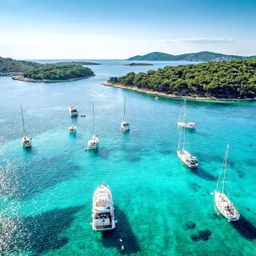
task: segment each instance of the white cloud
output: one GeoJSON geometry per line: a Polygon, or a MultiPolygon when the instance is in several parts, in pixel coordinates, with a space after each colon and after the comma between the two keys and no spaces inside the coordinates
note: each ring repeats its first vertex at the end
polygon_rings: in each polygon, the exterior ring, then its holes
{"type": "Polygon", "coordinates": [[[177,43],[177,42],[198,44],[212,44],[229,43],[237,43],[237,41],[233,39],[229,38],[221,37],[217,37],[215,38],[193,38],[175,39],[165,40],[166,43],[177,43]]]}

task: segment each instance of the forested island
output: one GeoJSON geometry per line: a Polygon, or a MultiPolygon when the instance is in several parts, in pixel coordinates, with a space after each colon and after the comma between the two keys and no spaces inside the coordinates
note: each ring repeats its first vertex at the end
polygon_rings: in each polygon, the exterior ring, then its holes
{"type": "Polygon", "coordinates": [[[35,62],[14,60],[10,58],[0,58],[0,75],[11,76],[14,80],[18,80],[30,82],[48,82],[67,81],[80,79],[89,77],[94,75],[94,72],[89,68],[83,66],[84,62],[64,62],[53,64],[42,64],[35,62]]]}
{"type": "Polygon", "coordinates": [[[60,61],[62,62],[57,62],[53,64],[67,64],[82,65],[88,66],[91,65],[99,65],[101,64],[96,62],[82,61],[60,61]]]}
{"type": "Polygon", "coordinates": [[[0,75],[11,75],[17,73],[21,73],[27,69],[29,68],[33,68],[40,65],[40,64],[35,62],[18,60],[14,60],[10,58],[4,58],[0,57],[0,75]]]}
{"type": "Polygon", "coordinates": [[[125,66],[153,66],[153,64],[151,63],[135,62],[131,62],[133,63],[125,64],[123,65],[125,66]]]}
{"type": "Polygon", "coordinates": [[[237,100],[242,99],[256,99],[256,60],[233,60],[226,62],[210,62],[198,64],[192,64],[176,66],[167,66],[155,71],[151,70],[145,73],[141,72],[136,74],[133,72],[121,77],[111,77],[109,80],[107,85],[125,88],[140,91],[147,93],[163,95],[174,97],[186,97],[206,99],[233,99],[237,100]]]}

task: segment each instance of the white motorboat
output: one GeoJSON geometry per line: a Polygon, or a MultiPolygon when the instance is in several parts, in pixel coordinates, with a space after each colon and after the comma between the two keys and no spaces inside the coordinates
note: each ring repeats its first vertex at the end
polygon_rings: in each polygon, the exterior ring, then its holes
{"type": "Polygon", "coordinates": [[[93,134],[92,138],[88,141],[87,145],[86,150],[96,150],[99,146],[99,137],[96,133],[95,122],[95,118],[94,103],[93,106],[93,134]]]}
{"type": "Polygon", "coordinates": [[[179,127],[183,127],[189,129],[195,129],[196,127],[196,123],[194,122],[186,122],[186,100],[184,100],[184,102],[180,112],[179,119],[177,123],[177,124],[179,127]]]}
{"type": "Polygon", "coordinates": [[[71,106],[69,108],[69,112],[71,117],[77,117],[78,115],[78,111],[75,107],[71,106]]]}
{"type": "Polygon", "coordinates": [[[239,220],[240,216],[240,214],[232,202],[225,193],[224,191],[226,174],[227,164],[228,153],[229,145],[227,145],[227,147],[222,169],[220,171],[219,176],[215,190],[213,194],[214,194],[214,202],[217,209],[228,221],[235,221],[239,220]],[[221,180],[221,176],[223,176],[222,179],[222,188],[219,192],[219,188],[221,180]]]}
{"type": "Polygon", "coordinates": [[[186,144],[185,140],[186,140],[185,136],[185,132],[186,132],[184,127],[182,127],[181,130],[178,144],[177,151],[177,155],[178,157],[181,161],[184,164],[188,167],[192,169],[193,169],[197,168],[199,163],[197,157],[194,156],[189,153],[188,150],[185,149],[185,144],[186,144]]]}
{"type": "Polygon", "coordinates": [[[122,121],[120,126],[122,131],[124,132],[128,132],[130,129],[130,125],[126,120],[125,122],[126,110],[126,99],[124,99],[124,108],[123,117],[123,121],[122,121]]]}
{"type": "Polygon", "coordinates": [[[73,124],[68,128],[70,133],[76,133],[76,126],[73,124]]]}
{"type": "Polygon", "coordinates": [[[26,133],[24,121],[24,117],[22,103],[21,105],[21,114],[22,120],[23,132],[23,136],[21,140],[22,144],[24,148],[30,148],[32,144],[32,138],[26,135],[26,133]]]}
{"type": "Polygon", "coordinates": [[[111,192],[108,186],[101,184],[95,191],[93,196],[92,221],[92,229],[96,231],[102,231],[111,230],[115,229],[115,224],[114,210],[112,196],[111,192]]]}

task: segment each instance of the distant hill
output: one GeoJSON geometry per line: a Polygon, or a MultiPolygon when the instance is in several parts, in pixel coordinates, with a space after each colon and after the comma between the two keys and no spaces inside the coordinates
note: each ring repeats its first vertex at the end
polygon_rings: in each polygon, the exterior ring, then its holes
{"type": "Polygon", "coordinates": [[[256,56],[251,56],[247,57],[235,55],[229,55],[218,53],[211,52],[207,51],[203,51],[203,52],[194,53],[190,53],[178,55],[173,55],[165,53],[159,52],[154,52],[144,55],[139,55],[132,57],[126,60],[133,61],[184,61],[196,61],[200,62],[211,61],[227,61],[236,59],[240,60],[245,59],[256,59],[256,56]]]}

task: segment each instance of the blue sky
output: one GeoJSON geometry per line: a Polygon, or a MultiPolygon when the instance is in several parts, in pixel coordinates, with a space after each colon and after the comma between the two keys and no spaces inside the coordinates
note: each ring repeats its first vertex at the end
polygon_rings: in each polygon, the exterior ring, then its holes
{"type": "Polygon", "coordinates": [[[6,0],[0,0],[0,56],[27,59],[48,58],[46,59],[63,58],[93,59],[100,58],[126,58],[134,55],[147,53],[153,51],[161,51],[173,54],[202,51],[206,50],[230,54],[251,55],[256,55],[256,0],[228,0],[224,1],[214,0],[109,0],[6,0]]]}

